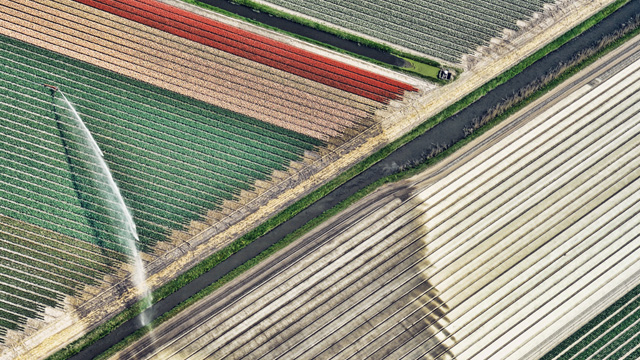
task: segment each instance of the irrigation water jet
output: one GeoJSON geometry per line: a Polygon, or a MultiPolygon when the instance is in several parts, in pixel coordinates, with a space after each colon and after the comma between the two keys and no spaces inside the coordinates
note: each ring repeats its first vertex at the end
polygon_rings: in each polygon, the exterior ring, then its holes
{"type": "MultiPolygon", "coordinates": [[[[102,188],[102,194],[106,200],[112,200],[111,203],[117,204],[116,208],[109,208],[110,216],[118,220],[118,224],[115,226],[119,234],[119,238],[124,239],[124,245],[130,253],[133,263],[132,282],[139,292],[143,303],[143,310],[151,306],[151,300],[150,291],[146,282],[146,274],[140,253],[135,243],[139,240],[136,226],[131,213],[125,203],[121,193],[104,158],[104,154],[72,104],[61,90],[53,85],[43,84],[46,87],[52,90],[52,96],[59,94],[60,105],[68,110],[71,118],[75,124],[75,128],[80,130],[81,136],[93,153],[91,158],[95,159],[96,171],[93,173],[95,184],[107,184],[107,189],[102,188]]],[[[150,315],[141,317],[142,326],[147,326],[152,318],[150,315]]]]}

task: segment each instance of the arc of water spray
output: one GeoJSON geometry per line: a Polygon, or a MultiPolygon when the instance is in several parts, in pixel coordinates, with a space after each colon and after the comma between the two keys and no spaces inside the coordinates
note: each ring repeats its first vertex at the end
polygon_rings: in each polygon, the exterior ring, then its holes
{"type": "MultiPolygon", "coordinates": [[[[132,216],[121,195],[118,187],[114,180],[108,167],[104,159],[104,154],[101,150],[90,132],[73,106],[62,91],[58,87],[47,84],[42,84],[46,87],[59,94],[72,114],[74,119],[80,128],[98,158],[102,168],[106,169],[107,178],[109,186],[112,191],[116,196],[119,205],[122,210],[130,230],[136,241],[139,241],[139,239],[136,226],[132,216]]],[[[133,246],[131,250],[135,253],[135,246],[133,246]]]]}
{"type": "MultiPolygon", "coordinates": [[[[74,120],[89,143],[99,164],[99,167],[102,168],[109,187],[115,197],[124,217],[124,220],[128,226],[130,233],[136,241],[139,241],[137,230],[134,220],[128,208],[124,202],[124,200],[107,164],[104,159],[104,155],[97,143],[72,104],[58,87],[47,84],[41,84],[52,91],[52,96],[58,93],[68,109],[70,110],[74,120]]],[[[135,285],[143,295],[147,302],[146,307],[150,306],[150,292],[146,284],[146,276],[142,260],[135,243],[129,237],[125,237],[127,244],[126,244],[130,251],[134,261],[134,272],[132,275],[132,279],[135,285]]],[[[149,318],[143,318],[143,326],[147,325],[151,319],[149,318]]]]}

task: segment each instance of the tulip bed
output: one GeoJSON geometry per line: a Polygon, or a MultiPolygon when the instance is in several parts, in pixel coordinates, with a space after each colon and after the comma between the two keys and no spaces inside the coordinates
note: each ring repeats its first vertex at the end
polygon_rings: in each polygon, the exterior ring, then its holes
{"type": "Polygon", "coordinates": [[[551,1],[505,0],[485,0],[481,1],[463,0],[431,0],[427,1],[413,0],[322,0],[318,1],[302,0],[268,0],[269,3],[360,33],[431,56],[451,62],[459,62],[464,54],[472,53],[478,46],[486,45],[491,37],[501,37],[503,29],[517,29],[516,21],[529,17],[533,12],[541,10],[544,3],[551,1]]]}
{"type": "Polygon", "coordinates": [[[0,342],[8,329],[21,330],[28,319],[43,319],[44,306],[60,307],[66,295],[74,295],[87,284],[93,284],[105,274],[113,272],[112,264],[126,258],[122,254],[114,253],[93,244],[78,241],[69,237],[1,215],[0,216],[0,342]]]}
{"type": "Polygon", "coordinates": [[[99,0],[76,0],[82,3],[113,14],[219,49],[318,82],[380,102],[386,103],[391,99],[398,99],[404,91],[418,91],[413,86],[349,65],[246,31],[153,0],[127,1],[99,0]]]}
{"type": "Polygon", "coordinates": [[[0,35],[0,132],[4,136],[0,146],[0,325],[0,342],[7,329],[21,329],[27,318],[40,318],[44,306],[58,306],[65,295],[73,295],[87,284],[95,284],[106,274],[112,273],[129,256],[118,227],[122,224],[107,209],[118,205],[104,193],[108,183],[96,165],[97,160],[62,101],[59,93],[53,93],[41,84],[45,83],[57,85],[74,105],[103,152],[107,163],[135,220],[140,238],[138,248],[151,252],[155,243],[166,239],[172,230],[183,230],[192,220],[200,220],[207,211],[221,209],[225,200],[237,200],[242,190],[253,190],[256,180],[269,180],[275,170],[287,170],[291,162],[300,160],[305,151],[313,151],[324,145],[321,141],[128,78],[0,35]]]}

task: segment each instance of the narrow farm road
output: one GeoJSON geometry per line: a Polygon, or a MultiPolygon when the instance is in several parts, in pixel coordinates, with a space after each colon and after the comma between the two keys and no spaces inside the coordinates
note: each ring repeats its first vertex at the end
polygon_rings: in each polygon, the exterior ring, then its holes
{"type": "MultiPolygon", "coordinates": [[[[486,111],[501,99],[511,94],[530,82],[547,70],[569,59],[576,53],[615,29],[629,18],[640,12],[640,0],[634,0],[621,8],[600,23],[532,65],[521,73],[492,91],[454,116],[447,119],[411,142],[400,148],[386,158],[344,184],[322,199],[255,241],[213,269],[180,290],[154,305],[149,311],[155,317],[164,313],[237,267],[266,249],[271,245],[325,211],[331,208],[363,188],[394,171],[396,167],[413,161],[437,144],[451,145],[464,137],[464,128],[470,124],[473,119],[486,111]]],[[[139,328],[140,319],[134,318],[113,331],[103,338],[76,355],[71,359],[92,359],[139,328]]],[[[600,63],[580,79],[573,81],[584,81],[588,78],[612,68],[620,61],[635,54],[637,50],[637,41],[634,46],[628,46],[612,61],[600,63]]],[[[200,302],[195,309],[224,306],[212,300],[200,302]]],[[[442,171],[464,158],[463,154],[446,163],[442,171]]],[[[501,131],[508,132],[511,126],[516,127],[517,123],[500,125],[501,131]]],[[[567,85],[555,91],[556,97],[562,97],[562,90],[567,91],[567,85]]],[[[142,341],[135,345],[145,347],[142,341]]],[[[494,132],[495,136],[500,136],[499,132],[494,132]]],[[[170,326],[177,321],[171,320],[170,326]]],[[[547,96],[548,101],[554,101],[547,96]]],[[[486,141],[492,141],[490,136],[486,141]]]]}

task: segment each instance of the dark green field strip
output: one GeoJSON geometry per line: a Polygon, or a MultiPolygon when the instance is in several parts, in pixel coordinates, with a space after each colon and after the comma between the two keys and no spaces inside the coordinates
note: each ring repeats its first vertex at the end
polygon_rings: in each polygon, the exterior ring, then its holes
{"type": "Polygon", "coordinates": [[[40,311],[44,311],[44,306],[54,306],[61,307],[63,306],[56,301],[10,286],[4,284],[0,284],[0,299],[13,302],[18,304],[21,306],[40,311]]]}
{"type": "MultiPolygon", "coordinates": [[[[22,316],[18,315],[2,310],[0,310],[0,320],[3,320],[13,325],[13,326],[8,327],[9,329],[16,330],[23,330],[22,324],[23,326],[26,322],[26,318],[22,316]]],[[[3,324],[1,323],[0,323],[1,326],[3,324]]]]}
{"type": "MultiPolygon", "coordinates": [[[[39,172],[37,171],[27,172],[28,168],[16,162],[7,160],[7,163],[14,165],[13,170],[11,174],[4,174],[0,177],[0,181],[16,186],[24,186],[25,189],[31,190],[36,189],[40,194],[54,199],[57,201],[62,201],[72,206],[75,202],[77,197],[64,192],[65,188],[58,183],[36,176],[39,172]]],[[[112,203],[115,207],[116,203],[111,200],[104,200],[100,199],[100,203],[107,202],[112,203]]],[[[31,153],[24,155],[33,155],[31,153]]]]}
{"type": "Polygon", "coordinates": [[[8,284],[23,288],[49,298],[53,299],[62,300],[65,295],[69,295],[72,296],[77,294],[77,291],[73,287],[54,282],[56,279],[45,279],[6,267],[0,265],[0,280],[8,284]]]}
{"type": "Polygon", "coordinates": [[[103,240],[109,241],[119,246],[125,243],[126,239],[114,233],[110,224],[117,220],[105,211],[103,205],[99,202],[91,204],[91,200],[98,199],[96,195],[90,193],[88,189],[82,189],[81,197],[84,202],[83,208],[78,212],[70,212],[65,206],[64,198],[56,193],[47,194],[47,188],[35,187],[26,182],[22,183],[11,177],[0,177],[0,182],[3,186],[0,190],[0,196],[14,203],[18,208],[22,208],[25,212],[34,211],[38,211],[49,214],[53,217],[59,217],[68,221],[67,225],[80,224],[86,217],[91,221],[91,225],[82,226],[77,230],[82,230],[89,236],[94,233],[98,233],[103,240]]]}
{"type": "MultiPolygon", "coordinates": [[[[28,142],[30,141],[25,141],[25,142],[26,147],[28,147],[33,144],[28,142]]],[[[33,145],[38,149],[35,150],[42,152],[43,152],[43,150],[42,148],[37,148],[37,146],[33,145]]],[[[196,215],[190,217],[193,218],[191,219],[199,217],[196,215]]],[[[207,193],[201,193],[203,194],[199,194],[196,196],[204,196],[202,195],[207,193]]],[[[28,137],[31,135],[26,135],[25,133],[24,137],[28,137]]],[[[226,197],[229,198],[230,198],[230,196],[226,197]]],[[[44,150],[46,150],[45,148],[44,150]]]]}
{"type": "Polygon", "coordinates": [[[24,264],[29,267],[39,269],[45,269],[39,272],[40,274],[45,275],[48,273],[70,279],[73,283],[80,284],[93,285],[98,284],[96,280],[83,274],[81,274],[63,269],[56,266],[52,266],[46,263],[23,255],[18,253],[8,251],[1,247],[0,248],[0,256],[10,260],[14,263],[24,264]]]}
{"type": "Polygon", "coordinates": [[[61,248],[57,246],[58,244],[39,237],[30,236],[32,233],[20,232],[15,229],[2,229],[0,232],[0,238],[4,239],[17,245],[23,246],[32,250],[71,262],[88,268],[104,274],[114,273],[115,269],[104,264],[107,262],[111,262],[111,260],[97,254],[80,251],[76,248],[61,248]]]}
{"type": "MultiPolygon", "coordinates": [[[[27,248],[30,250],[60,259],[70,263],[79,265],[100,273],[107,274],[113,273],[114,269],[104,265],[101,261],[103,258],[96,259],[94,255],[85,253],[83,254],[71,253],[76,249],[61,249],[48,246],[41,243],[40,239],[36,238],[31,240],[24,237],[30,235],[27,233],[18,234],[15,232],[9,233],[4,230],[0,230],[0,238],[13,244],[27,248]]],[[[27,254],[26,252],[22,252],[23,254],[27,254]]]]}
{"type": "MultiPolygon", "coordinates": [[[[24,300],[24,298],[19,298],[11,294],[16,290],[12,287],[4,284],[0,284],[0,301],[10,303],[7,305],[5,305],[4,309],[23,315],[19,308],[10,309],[11,304],[19,304],[23,308],[27,310],[34,311],[44,311],[45,307],[43,305],[33,301],[24,300]]],[[[28,294],[28,296],[36,298],[40,300],[44,299],[34,294],[24,292],[24,294],[28,294]]]]}
{"type": "Polygon", "coordinates": [[[640,358],[640,331],[626,344],[619,349],[621,350],[616,351],[610,359],[622,359],[627,360],[640,358]]]}
{"type": "Polygon", "coordinates": [[[45,263],[48,263],[51,267],[56,266],[62,269],[64,269],[93,278],[100,278],[101,276],[100,272],[86,267],[70,261],[72,257],[66,255],[62,257],[65,254],[56,254],[60,256],[56,256],[38,251],[29,247],[27,247],[23,244],[16,244],[17,240],[13,237],[7,237],[6,234],[0,233],[0,248],[14,252],[30,258],[36,259],[45,263]]]}
{"type": "Polygon", "coordinates": [[[638,348],[633,351],[633,352],[626,356],[623,360],[634,360],[640,358],[640,348],[638,348]]]}
{"type": "MultiPolygon", "coordinates": [[[[48,215],[47,220],[61,226],[69,225],[87,234],[93,233],[93,229],[88,225],[84,224],[86,214],[78,214],[59,207],[65,204],[54,201],[55,200],[32,191],[4,183],[0,189],[0,200],[1,204],[9,208],[13,208],[16,204],[21,204],[17,209],[26,211],[25,215],[34,215],[38,212],[48,215]]],[[[4,215],[13,216],[8,214],[4,215]]]]}
{"type": "MultiPolygon", "coordinates": [[[[5,159],[5,163],[9,165],[12,168],[18,170],[24,170],[23,165],[20,160],[24,163],[28,164],[35,161],[30,157],[23,156],[18,158],[18,162],[14,159],[10,159],[10,157],[16,157],[16,154],[9,154],[5,159]]],[[[33,189],[33,184],[28,182],[22,184],[18,184],[22,187],[13,187],[18,194],[24,192],[35,192],[35,198],[42,198],[42,195],[38,188],[33,189]]],[[[80,236],[87,241],[91,241],[92,237],[92,233],[96,230],[85,224],[87,226],[81,226],[79,229],[76,225],[77,230],[83,231],[86,236],[80,236]]],[[[163,238],[166,232],[166,229],[159,229],[156,227],[152,226],[148,228],[151,229],[156,228],[153,232],[157,233],[154,236],[155,240],[163,238]]],[[[25,221],[29,221],[30,220],[23,217],[29,212],[31,212],[35,209],[26,207],[23,206],[26,212],[11,215],[25,221]]],[[[88,187],[84,187],[83,198],[85,201],[85,205],[91,201],[91,198],[87,199],[90,191],[89,191],[88,187]]],[[[92,216],[95,214],[93,212],[85,213],[90,209],[84,209],[82,214],[79,215],[86,216],[92,216]]],[[[69,233],[66,228],[60,230],[64,232],[68,235],[78,237],[78,234],[73,232],[69,233]]],[[[61,218],[55,217],[51,219],[53,219],[55,223],[62,225],[61,218]]],[[[38,174],[37,166],[32,168],[31,172],[36,175],[38,174]]],[[[42,167],[47,167],[50,165],[43,163],[36,164],[42,167]]],[[[9,200],[13,197],[18,196],[17,194],[9,194],[9,200]]],[[[56,199],[60,200],[61,193],[56,195],[56,199]]],[[[95,197],[94,198],[96,203],[100,203],[101,201],[95,197]]],[[[45,227],[48,225],[39,223],[37,224],[45,227]]],[[[28,203],[34,199],[27,199],[27,203],[28,203]]],[[[55,209],[53,210],[60,211],[64,211],[66,210],[60,209],[61,210],[55,209]]],[[[122,242],[122,238],[118,243],[121,244],[122,242]]],[[[76,220],[80,221],[80,218],[76,218],[76,220]]],[[[17,204],[21,204],[18,201],[17,204]]],[[[103,223],[106,221],[100,221],[103,223]]],[[[12,181],[7,181],[10,183],[12,181]]],[[[71,207],[73,209],[77,208],[71,207]]],[[[147,235],[149,232],[147,230],[147,235]]],[[[43,191],[46,192],[46,189],[43,191]]]]}
{"type": "MultiPolygon", "coordinates": [[[[168,203],[164,204],[155,200],[159,197],[156,195],[158,191],[152,193],[144,189],[141,189],[136,192],[124,194],[126,197],[128,194],[130,199],[139,199],[139,194],[150,193],[149,197],[146,200],[144,207],[153,206],[158,203],[162,205],[156,209],[151,210],[156,216],[158,210],[170,208],[177,215],[182,215],[191,219],[199,217],[199,214],[207,209],[203,205],[207,206],[211,209],[211,205],[205,204],[196,205],[196,202],[206,193],[197,195],[199,197],[194,197],[191,203],[184,203],[182,199],[174,199],[173,202],[179,201],[180,207],[170,205],[171,202],[169,198],[162,200],[168,203]],[[188,215],[183,215],[188,213],[188,215]]],[[[11,160],[11,167],[16,171],[30,172],[35,181],[40,185],[45,180],[38,180],[41,175],[48,175],[43,171],[38,169],[30,168],[23,164],[11,160]]],[[[12,129],[4,128],[0,127],[5,133],[15,137],[21,136],[28,145],[35,143],[38,137],[31,139],[31,135],[25,133],[15,134],[12,129]],[[34,141],[29,143],[30,139],[34,141]]],[[[52,190],[60,190],[57,184],[48,182],[47,185],[53,186],[52,190]]],[[[23,124],[11,123],[12,127],[19,127],[23,124]]],[[[40,153],[45,152],[47,148],[43,149],[39,148],[40,153]]],[[[91,184],[85,183],[84,186],[91,186],[91,184]]],[[[128,173],[131,177],[131,172],[128,173]]],[[[95,182],[95,179],[90,180],[95,182]]],[[[137,184],[137,181],[132,182],[137,184]]],[[[80,176],[78,173],[76,176],[80,176]]]]}
{"type": "MultiPolygon", "coordinates": [[[[200,216],[197,214],[191,214],[186,220],[184,219],[180,219],[176,220],[183,224],[188,222],[188,220],[195,220],[199,219],[200,216]]],[[[211,190],[207,193],[206,192],[196,195],[198,197],[202,197],[207,195],[204,194],[210,194],[211,190]]],[[[222,195],[223,199],[224,198],[230,199],[232,197],[222,195]]],[[[180,210],[176,211],[174,207],[173,211],[180,214],[180,210]]],[[[30,144],[27,140],[27,145],[31,145],[30,144]]],[[[127,154],[123,154],[122,156],[127,156],[127,154]]],[[[131,166],[135,166],[134,162],[131,166]]],[[[153,212],[157,214],[157,210],[153,212]]],[[[26,137],[31,136],[29,135],[25,135],[26,137]]],[[[239,191],[236,190],[236,195],[239,191]]],[[[152,219],[147,219],[153,221],[155,221],[152,219]]],[[[41,151],[41,148],[37,149],[41,151]]]]}
{"type": "Polygon", "coordinates": [[[41,286],[35,283],[25,282],[13,277],[3,275],[1,270],[0,273],[0,282],[14,287],[28,291],[49,299],[56,301],[60,301],[64,300],[65,295],[61,292],[57,292],[41,286]]]}
{"type": "MultiPolygon", "coordinates": [[[[209,174],[212,178],[207,182],[206,171],[202,169],[198,171],[190,170],[190,164],[179,160],[167,158],[168,155],[172,155],[176,153],[173,149],[167,149],[160,153],[149,152],[150,149],[159,149],[157,146],[144,144],[133,140],[135,146],[125,142],[111,140],[107,131],[105,131],[106,136],[97,135],[95,140],[103,142],[106,156],[113,154],[114,157],[122,156],[131,153],[142,164],[166,172],[174,174],[182,174],[200,185],[215,188],[226,192],[233,193],[236,187],[248,188],[255,179],[246,178],[231,170],[224,171],[224,167],[217,168],[218,174],[209,174]],[[170,160],[172,160],[170,164],[165,163],[170,160]],[[184,171],[178,172],[179,169],[184,171]]],[[[212,160],[216,159],[215,153],[205,155],[194,152],[185,151],[184,153],[177,156],[186,160],[187,156],[200,157],[211,157],[212,160]]],[[[235,165],[220,161],[219,165],[225,165],[229,168],[235,165]]],[[[268,176],[260,176],[266,180],[268,176]]]]}
{"type": "MultiPolygon", "coordinates": [[[[96,240],[95,238],[96,234],[102,234],[106,232],[100,228],[89,229],[85,232],[82,231],[84,227],[79,225],[71,220],[55,216],[47,212],[51,207],[42,207],[38,206],[29,208],[22,204],[3,197],[6,194],[0,188],[0,208],[4,215],[39,226],[46,228],[55,228],[61,233],[65,235],[80,239],[90,236],[90,238],[81,241],[87,241],[105,248],[105,249],[119,252],[123,254],[128,254],[126,248],[120,243],[116,243],[109,240],[112,234],[108,234],[107,238],[96,240]]],[[[22,200],[26,197],[18,197],[17,200],[22,200]]]]}
{"type": "MultiPolygon", "coordinates": [[[[26,208],[24,204],[17,203],[9,199],[2,198],[6,194],[0,190],[0,207],[5,215],[10,216],[19,220],[31,223],[35,225],[47,228],[56,228],[60,232],[68,236],[75,237],[79,239],[92,235],[94,237],[105,232],[100,229],[90,229],[86,232],[82,232],[82,226],[78,229],[74,227],[77,225],[70,220],[53,215],[46,211],[50,210],[50,207],[38,207],[26,208]]],[[[91,238],[86,240],[110,250],[127,254],[128,252],[121,244],[112,242],[107,239],[101,239],[97,240],[91,238]]],[[[18,198],[19,201],[25,198],[23,197],[18,198]]]]}
{"type": "Polygon", "coordinates": [[[627,360],[636,359],[640,358],[640,332],[637,332],[634,337],[630,339],[628,343],[623,346],[617,351],[613,355],[610,359],[622,359],[627,360]]]}
{"type": "MultiPolygon", "coordinates": [[[[235,194],[239,193],[239,189],[243,189],[242,188],[246,189],[250,189],[252,188],[247,185],[245,185],[238,183],[237,183],[235,188],[233,187],[227,187],[226,190],[230,190],[231,192],[231,194],[235,194]]],[[[205,188],[205,194],[211,192],[211,190],[208,190],[208,192],[205,188]]],[[[122,154],[122,156],[126,156],[128,154],[124,153],[126,154],[122,154]]],[[[202,196],[202,194],[201,194],[197,196],[202,196]]],[[[226,197],[229,198],[231,197],[226,197]]]]}
{"type": "Polygon", "coordinates": [[[636,322],[635,324],[619,334],[616,338],[598,351],[591,359],[598,360],[604,359],[609,356],[613,359],[620,359],[636,345],[640,336],[640,323],[636,322]]]}
{"type": "MultiPolygon", "coordinates": [[[[39,319],[41,320],[45,318],[38,312],[30,310],[2,301],[2,293],[0,293],[0,309],[8,311],[14,314],[22,316],[28,318],[39,319]]],[[[25,322],[26,324],[26,318],[25,322]]]]}
{"type": "Polygon", "coordinates": [[[272,158],[275,163],[285,163],[290,160],[296,160],[299,156],[277,148],[250,138],[243,138],[237,135],[216,129],[207,128],[204,126],[195,128],[196,123],[192,122],[188,125],[172,120],[177,117],[172,114],[157,114],[154,108],[138,105],[134,109],[132,100],[113,101],[90,93],[96,89],[87,87],[81,84],[75,84],[78,90],[85,91],[84,96],[78,100],[80,105],[85,105],[87,109],[95,108],[94,103],[102,102],[105,107],[100,109],[106,113],[116,118],[122,117],[126,124],[126,117],[138,117],[135,122],[131,122],[128,126],[134,126],[139,132],[153,129],[164,134],[173,134],[178,133],[184,137],[188,137],[193,143],[208,146],[212,144],[219,146],[220,150],[233,150],[240,146],[242,146],[247,155],[261,156],[267,158],[272,158]],[[145,120],[151,117],[156,117],[161,121],[153,122],[145,120]],[[167,115],[171,117],[162,117],[167,115]]]}
{"type": "MultiPolygon", "coordinates": [[[[15,138],[22,138],[31,143],[44,133],[50,135],[42,137],[52,142],[63,141],[68,147],[63,153],[57,146],[49,152],[41,146],[21,146],[26,150],[41,154],[28,164],[63,178],[65,171],[72,172],[73,187],[80,187],[80,195],[71,192],[66,200],[71,201],[71,196],[81,197],[77,215],[84,214],[88,223],[82,227],[83,240],[97,236],[93,242],[115,250],[120,249],[107,226],[109,218],[100,212],[100,191],[91,182],[92,171],[83,168],[81,146],[73,147],[82,142],[69,132],[63,140],[56,119],[64,118],[64,110],[56,105],[51,93],[41,88],[40,83],[69,84],[69,90],[64,90],[74,102],[101,147],[139,226],[142,243],[149,245],[164,239],[171,229],[181,229],[191,221],[198,220],[209,210],[219,209],[224,200],[233,200],[244,190],[252,190],[255,179],[268,180],[273,170],[285,170],[290,161],[299,159],[299,155],[317,146],[317,141],[291,134],[254,121],[239,122],[244,117],[216,109],[219,118],[211,119],[210,106],[193,107],[197,102],[175,95],[187,106],[179,107],[166,102],[169,93],[156,90],[154,96],[150,96],[148,87],[137,84],[134,93],[127,88],[119,89],[107,84],[130,84],[132,80],[112,75],[108,78],[88,71],[85,64],[70,62],[62,57],[52,61],[50,54],[43,56],[42,50],[7,40],[8,46],[0,50],[0,61],[7,76],[0,84],[8,95],[5,117],[23,125],[10,134],[15,138]],[[59,159],[57,170],[44,170],[42,163],[47,163],[46,156],[59,159]],[[156,94],[158,99],[164,97],[165,103],[150,101],[156,94]],[[13,109],[21,109],[20,114],[9,114],[13,109]]],[[[30,181],[27,177],[19,175],[8,181],[21,186],[30,181]]],[[[46,182],[36,180],[25,186],[35,192],[37,187],[43,188],[46,182]]],[[[49,208],[29,202],[29,207],[43,215],[49,208]]],[[[49,200],[55,199],[58,187],[43,191],[49,200]]],[[[37,224],[50,227],[50,218],[37,224]]],[[[13,163],[19,160],[13,157],[6,160],[13,163]]],[[[21,199],[8,198],[17,204],[21,199]]],[[[28,217],[22,215],[21,220],[30,221],[28,217]]],[[[3,150],[11,151],[8,143],[3,150]]],[[[76,228],[79,221],[71,221],[76,228]]],[[[73,236],[70,230],[65,235],[73,236]]],[[[28,174],[24,166],[21,171],[28,174]]]]}
{"type": "Polygon", "coordinates": [[[115,262],[127,261],[127,257],[118,252],[109,251],[90,243],[82,242],[72,238],[65,236],[54,231],[50,231],[33,225],[4,216],[0,215],[0,229],[10,233],[37,241],[43,244],[78,254],[80,256],[85,256],[89,258],[101,259],[98,261],[110,267],[115,262]]]}
{"type": "MultiPolygon", "coordinates": [[[[127,135],[138,138],[134,143],[149,144],[154,137],[163,138],[163,143],[166,150],[176,151],[185,148],[181,153],[186,156],[192,156],[197,151],[201,152],[209,150],[208,155],[213,155],[227,161],[224,165],[228,167],[235,164],[234,171],[238,171],[244,174],[251,174],[255,177],[252,167],[267,175],[269,170],[265,165],[274,167],[279,170],[284,170],[282,164],[290,159],[278,158],[278,162],[272,162],[245,152],[238,151],[231,147],[237,145],[223,138],[220,142],[198,144],[194,141],[193,145],[206,145],[206,147],[192,148],[185,146],[191,144],[173,136],[173,129],[162,129],[163,131],[152,130],[159,123],[137,118],[139,124],[124,121],[127,115],[119,114],[115,116],[94,110],[90,107],[85,108],[79,107],[84,115],[97,120],[101,128],[100,132],[104,132],[105,128],[112,130],[118,138],[127,135]],[[246,171],[242,171],[243,167],[241,163],[247,154],[251,162],[246,171]]],[[[26,86],[16,86],[14,82],[12,87],[17,87],[14,93],[6,94],[15,98],[27,94],[27,90],[33,90],[26,87],[29,85],[34,86],[33,82],[25,81],[24,73],[19,81],[23,82],[26,86]]],[[[44,118],[53,116],[51,105],[43,107],[32,107],[28,110],[41,114],[44,118]]],[[[51,104],[52,97],[47,97],[41,104],[51,104]]],[[[16,107],[23,107],[26,105],[17,102],[16,107]]],[[[13,91],[7,87],[8,92],[13,91]]],[[[269,157],[267,153],[261,154],[269,157]]],[[[291,157],[296,156],[289,153],[291,157]]],[[[198,161],[202,166],[202,161],[198,161]]]]}
{"type": "Polygon", "coordinates": [[[21,263],[10,258],[2,258],[2,266],[0,266],[0,273],[6,274],[17,278],[28,279],[32,278],[33,279],[32,283],[50,288],[57,291],[63,292],[70,295],[75,293],[83,287],[85,283],[81,281],[69,278],[63,275],[59,275],[48,271],[48,269],[30,265],[26,263],[21,263]],[[43,279],[41,281],[37,279],[43,279]]]}
{"type": "Polygon", "coordinates": [[[268,180],[271,172],[268,168],[258,164],[254,164],[252,168],[247,168],[233,163],[236,159],[235,157],[209,149],[204,152],[190,151],[180,148],[175,147],[171,148],[163,148],[157,145],[162,142],[155,143],[149,143],[137,140],[135,136],[122,136],[122,140],[114,141],[107,137],[110,133],[109,129],[105,128],[102,132],[106,135],[101,140],[110,142],[106,144],[109,153],[115,153],[115,150],[128,151],[135,151],[135,153],[139,153],[143,160],[154,163],[166,161],[168,156],[173,156],[178,159],[172,161],[178,166],[200,165],[201,162],[203,167],[196,169],[190,169],[190,174],[203,176],[208,172],[212,173],[221,183],[234,184],[245,187],[252,183],[257,179],[262,180],[268,180]],[[182,159],[186,160],[189,156],[196,159],[190,159],[191,164],[186,161],[178,161],[182,159]],[[129,143],[123,141],[131,139],[129,143]],[[139,148],[144,145],[144,150],[139,148]],[[149,152],[154,150],[159,152],[149,152]]]}
{"type": "Polygon", "coordinates": [[[106,70],[50,52],[46,50],[24,44],[16,40],[6,38],[1,40],[6,46],[7,51],[0,53],[29,60],[27,63],[35,62],[47,69],[62,74],[71,81],[87,85],[106,94],[116,95],[161,111],[170,116],[175,115],[176,119],[186,124],[191,124],[195,121],[212,127],[214,134],[220,124],[227,124],[224,130],[239,136],[262,141],[265,136],[276,142],[268,142],[278,148],[283,148],[281,144],[288,144],[292,147],[286,150],[294,151],[298,148],[312,150],[317,146],[324,146],[321,141],[239,114],[184,96],[177,94],[122,76],[114,74],[106,70]]]}
{"type": "MultiPolygon", "coordinates": [[[[35,212],[42,212],[46,213],[53,206],[57,206],[64,205],[65,196],[68,200],[73,198],[53,192],[50,197],[47,193],[49,188],[35,186],[31,183],[27,182],[21,182],[15,177],[6,177],[4,176],[0,178],[0,182],[6,184],[7,189],[13,190],[10,192],[2,192],[6,195],[5,199],[13,202],[13,206],[9,203],[3,202],[7,208],[13,209],[13,217],[25,221],[24,216],[35,215],[35,212]],[[16,217],[15,212],[19,210],[24,210],[24,212],[16,217]],[[35,202],[39,202],[37,205],[33,206],[35,202]]],[[[82,208],[70,206],[56,209],[43,219],[56,224],[60,226],[57,230],[66,235],[75,237],[82,241],[93,242],[93,237],[96,230],[89,224],[84,222],[91,217],[94,221],[101,216],[104,218],[99,222],[106,224],[112,221],[112,217],[104,217],[107,215],[96,215],[92,208],[82,208]],[[78,212],[70,212],[69,209],[76,210],[78,212]]],[[[90,205],[89,193],[85,191],[82,195],[86,205],[90,205]]],[[[7,161],[7,165],[13,165],[17,168],[21,165],[12,161],[7,161]]],[[[35,225],[51,228],[49,226],[38,223],[35,225]]],[[[13,175],[17,174],[17,170],[13,175]]]]}
{"type": "Polygon", "coordinates": [[[640,309],[637,309],[625,319],[614,327],[609,329],[605,334],[592,344],[587,347],[582,349],[573,359],[589,359],[587,358],[600,359],[612,353],[620,344],[640,331],[640,324],[636,323],[640,320],[640,309]]]}
{"type": "Polygon", "coordinates": [[[13,330],[23,330],[24,328],[16,323],[9,321],[0,316],[0,328],[3,328],[13,330]]]}
{"type": "Polygon", "coordinates": [[[7,332],[7,330],[5,326],[4,328],[2,321],[0,321],[0,344],[1,344],[5,343],[4,336],[6,336],[7,332]]]}
{"type": "Polygon", "coordinates": [[[583,358],[594,353],[610,340],[622,332],[634,322],[640,318],[640,285],[629,292],[604,311],[598,315],[561,343],[542,357],[541,360],[583,358]]]}

